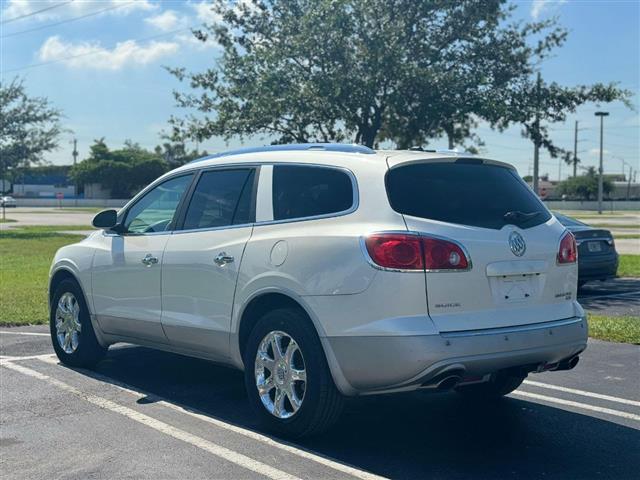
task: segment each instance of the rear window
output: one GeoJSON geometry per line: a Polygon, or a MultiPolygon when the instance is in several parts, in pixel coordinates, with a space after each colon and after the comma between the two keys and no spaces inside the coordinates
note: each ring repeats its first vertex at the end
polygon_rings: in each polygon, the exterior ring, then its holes
{"type": "Polygon", "coordinates": [[[484,228],[499,229],[508,224],[513,224],[525,229],[545,222],[550,219],[550,213],[527,185],[514,170],[501,166],[473,163],[458,162],[420,163],[397,167],[388,172],[386,178],[387,193],[392,208],[399,213],[429,219],[484,228]]]}
{"type": "Polygon", "coordinates": [[[280,220],[293,219],[335,214],[348,210],[352,207],[354,198],[352,181],[350,177],[345,171],[327,167],[305,166],[293,166],[275,165],[273,173],[273,206],[274,220],[280,220]]]}

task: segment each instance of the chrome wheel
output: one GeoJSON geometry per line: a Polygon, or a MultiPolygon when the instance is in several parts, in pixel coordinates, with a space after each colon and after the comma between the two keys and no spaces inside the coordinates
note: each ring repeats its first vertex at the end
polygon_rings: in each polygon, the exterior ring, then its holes
{"type": "Polygon", "coordinates": [[[263,338],[257,350],[255,362],[255,380],[259,395],[263,405],[274,416],[281,419],[285,419],[295,415],[303,404],[306,387],[306,370],[303,355],[298,345],[292,337],[281,331],[272,331],[263,338]]]}
{"type": "Polygon", "coordinates": [[[79,335],[81,330],[81,326],[79,318],[80,312],[80,306],[77,300],[73,294],[69,292],[65,292],[60,298],[57,305],[55,316],[56,337],[59,345],[65,353],[70,354],[74,353],[77,349],[79,344],[79,335]]]}

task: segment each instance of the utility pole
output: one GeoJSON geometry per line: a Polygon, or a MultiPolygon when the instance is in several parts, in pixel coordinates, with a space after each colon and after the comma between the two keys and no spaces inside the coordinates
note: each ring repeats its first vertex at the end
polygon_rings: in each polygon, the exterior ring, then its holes
{"type": "Polygon", "coordinates": [[[540,122],[539,107],[540,97],[541,79],[541,75],[538,71],[536,85],[536,114],[534,124],[534,148],[533,171],[533,180],[532,184],[534,193],[538,196],[539,188],[538,190],[539,160],[540,134],[540,122]]]}
{"type": "MultiPolygon", "coordinates": [[[[75,137],[73,140],[73,149],[72,153],[73,159],[73,166],[75,167],[77,163],[78,152],[77,149],[77,140],[75,137]]],[[[74,184],[74,198],[75,196],[74,204],[77,208],[78,204],[78,183],[74,184]]]]}
{"type": "Polygon", "coordinates": [[[604,117],[609,115],[609,112],[597,111],[594,115],[600,117],[600,146],[599,165],[598,188],[598,213],[602,214],[603,188],[603,123],[604,117]]]}
{"type": "Polygon", "coordinates": [[[73,165],[76,166],[77,162],[78,153],[77,148],[77,139],[74,138],[73,143],[73,149],[72,153],[73,159],[73,165]]]}
{"type": "Polygon", "coordinates": [[[573,164],[573,177],[577,177],[577,165],[578,161],[577,154],[578,132],[578,121],[575,121],[574,136],[574,143],[573,164]]]}
{"type": "Polygon", "coordinates": [[[626,200],[629,201],[630,197],[631,185],[632,171],[632,167],[630,164],[629,169],[629,176],[627,190],[626,200]]]}

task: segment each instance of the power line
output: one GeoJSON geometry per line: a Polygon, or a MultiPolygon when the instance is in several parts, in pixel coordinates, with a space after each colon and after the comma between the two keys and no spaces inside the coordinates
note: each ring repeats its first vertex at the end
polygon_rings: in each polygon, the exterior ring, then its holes
{"type": "MultiPolygon", "coordinates": [[[[44,66],[82,57],[93,55],[101,52],[103,47],[99,47],[81,54],[61,58],[54,60],[28,65],[21,67],[5,70],[1,73],[4,74],[44,66]]],[[[128,39],[134,41],[141,41],[150,40],[170,35],[191,29],[193,27],[190,26],[161,34],[150,36],[128,39]]]]}
{"type": "Polygon", "coordinates": [[[0,38],[7,38],[16,36],[41,30],[84,19],[90,17],[106,12],[127,6],[133,3],[133,1],[125,3],[120,3],[107,8],[103,9],[79,16],[67,19],[57,22],[48,24],[33,28],[11,33],[4,35],[0,38]]]}
{"type": "Polygon", "coordinates": [[[71,3],[75,0],[70,0],[65,2],[64,2],[47,7],[25,14],[0,22],[2,25],[16,21],[25,18],[36,15],[40,13],[61,7],[71,3]]]}

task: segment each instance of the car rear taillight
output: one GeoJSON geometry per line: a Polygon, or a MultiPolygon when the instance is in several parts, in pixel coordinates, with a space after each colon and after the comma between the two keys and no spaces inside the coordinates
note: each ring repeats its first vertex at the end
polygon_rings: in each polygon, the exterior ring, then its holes
{"type": "Polygon", "coordinates": [[[566,232],[562,239],[561,239],[557,256],[557,264],[571,264],[577,262],[577,247],[576,240],[574,236],[571,232],[566,232]]]}
{"type": "Polygon", "coordinates": [[[408,270],[424,270],[424,260],[420,238],[418,235],[390,233],[370,234],[365,240],[365,244],[372,261],[377,265],[384,268],[408,270]]]}
{"type": "Polygon", "coordinates": [[[425,258],[425,266],[426,270],[465,270],[469,268],[469,262],[466,255],[460,246],[454,242],[438,238],[430,237],[423,237],[422,240],[425,258]]]}
{"type": "Polygon", "coordinates": [[[430,271],[439,270],[465,270],[469,268],[470,264],[468,257],[460,246],[454,242],[439,238],[407,233],[376,233],[365,237],[365,245],[370,258],[376,265],[387,269],[402,270],[425,270],[430,271]]]}

